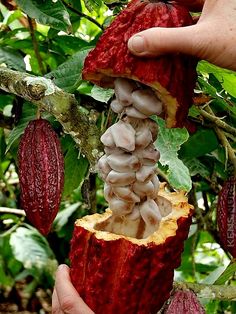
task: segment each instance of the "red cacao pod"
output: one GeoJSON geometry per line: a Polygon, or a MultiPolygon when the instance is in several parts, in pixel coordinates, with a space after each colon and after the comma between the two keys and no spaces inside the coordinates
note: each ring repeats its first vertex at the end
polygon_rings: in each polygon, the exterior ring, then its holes
{"type": "Polygon", "coordinates": [[[193,292],[189,290],[179,290],[174,293],[174,294],[170,304],[169,305],[165,312],[165,314],[205,314],[205,310],[204,309],[193,292]]]}
{"type": "Polygon", "coordinates": [[[19,176],[21,195],[21,206],[25,211],[28,219],[43,235],[47,235],[49,232],[53,221],[58,212],[64,180],[64,162],[59,140],[55,132],[47,120],[39,119],[30,122],[26,128],[20,142],[18,153],[19,171],[19,176]]]}
{"type": "Polygon", "coordinates": [[[225,250],[231,253],[231,255],[236,259],[236,177],[232,177],[225,181],[221,190],[219,194],[217,209],[217,221],[219,232],[220,239],[225,250]]]}
{"type": "Polygon", "coordinates": [[[168,298],[172,288],[174,268],[180,266],[180,256],[183,249],[183,243],[187,236],[191,220],[192,206],[188,204],[186,198],[183,193],[172,193],[165,191],[163,184],[158,194],[160,198],[160,204],[168,201],[173,211],[162,219],[158,230],[145,239],[139,239],[141,225],[137,226],[135,237],[119,235],[119,229],[134,228],[131,222],[116,216],[116,230],[108,231],[110,222],[113,218],[110,210],[103,214],[96,214],[84,217],[76,222],[72,240],[70,256],[71,264],[71,281],[81,296],[96,314],[143,314],[156,313],[168,298]]]}
{"type": "Polygon", "coordinates": [[[133,0],[128,4],[127,8],[122,11],[105,31],[99,40],[95,48],[90,52],[85,60],[83,72],[83,78],[104,87],[113,87],[115,77],[123,77],[138,81],[152,88],[163,103],[165,112],[164,117],[168,127],[182,127],[185,121],[189,108],[192,104],[193,89],[195,85],[196,77],[196,60],[194,57],[185,55],[179,53],[157,57],[144,58],[135,56],[130,53],[127,47],[128,39],[134,34],[146,29],[153,27],[179,27],[192,25],[193,21],[187,9],[174,3],[165,3],[165,1],[133,0]]]}

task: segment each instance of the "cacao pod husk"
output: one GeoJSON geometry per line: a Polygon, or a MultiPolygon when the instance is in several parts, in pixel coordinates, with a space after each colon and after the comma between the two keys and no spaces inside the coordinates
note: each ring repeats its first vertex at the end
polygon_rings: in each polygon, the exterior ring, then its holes
{"type": "Polygon", "coordinates": [[[198,300],[194,292],[187,290],[181,291],[183,290],[179,290],[174,293],[170,303],[164,313],[167,314],[205,314],[205,310],[204,309],[198,300]]]}
{"type": "Polygon", "coordinates": [[[219,232],[220,239],[223,247],[226,251],[230,252],[233,257],[236,258],[236,177],[232,177],[225,181],[219,194],[217,208],[217,221],[219,232]]]}
{"type": "Polygon", "coordinates": [[[197,60],[193,57],[178,53],[166,55],[159,57],[151,57],[147,58],[135,56],[128,51],[127,44],[129,38],[136,33],[152,27],[182,27],[192,25],[193,21],[187,9],[172,2],[165,3],[165,1],[133,0],[128,5],[115,19],[100,38],[95,48],[90,52],[85,60],[83,72],[83,78],[103,87],[113,87],[115,77],[123,77],[134,80],[151,87],[162,102],[164,106],[164,112],[163,117],[166,121],[167,127],[182,127],[186,119],[189,107],[192,105],[193,90],[196,82],[196,68],[197,60]]]}
{"type": "MultiPolygon", "coordinates": [[[[184,241],[187,237],[193,208],[188,203],[184,193],[171,193],[166,191],[163,184],[158,195],[171,203],[172,209],[171,214],[162,219],[158,230],[148,237],[144,239],[138,239],[141,226],[137,227],[137,233],[135,237],[130,237],[117,234],[113,232],[104,231],[109,224],[109,220],[113,218],[110,209],[103,214],[95,214],[90,216],[86,216],[76,222],[72,240],[70,253],[71,269],[70,273],[72,282],[75,287],[83,299],[96,314],[114,314],[118,313],[123,314],[153,314],[157,312],[168,298],[172,288],[174,268],[180,266],[180,259],[184,241]]],[[[122,217],[117,217],[117,219],[122,221],[122,217]]],[[[123,224],[128,223],[124,218],[123,224]]]]}
{"type": "MultiPolygon", "coordinates": [[[[128,219],[124,216],[113,215],[109,209],[103,214],[96,214],[84,217],[76,222],[71,245],[70,257],[71,263],[71,279],[74,286],[91,309],[97,314],[149,314],[156,313],[168,298],[172,289],[174,269],[180,265],[180,259],[184,241],[188,234],[193,208],[189,205],[183,192],[169,193],[162,185],[157,196],[163,198],[159,205],[169,201],[172,211],[161,219],[156,231],[146,237],[142,237],[144,226],[128,219]]],[[[121,77],[136,81],[139,87],[143,84],[151,87],[164,105],[164,112],[162,116],[166,121],[168,127],[182,126],[185,122],[189,107],[192,103],[193,90],[196,78],[196,59],[179,53],[161,57],[142,58],[132,55],[127,48],[128,39],[137,32],[153,27],[178,27],[192,25],[193,21],[188,11],[184,8],[171,2],[161,1],[133,0],[128,5],[115,19],[100,38],[95,48],[90,52],[85,60],[83,72],[83,78],[103,87],[114,87],[114,80],[121,77]]],[[[163,213],[165,209],[163,204],[163,213]]]]}
{"type": "Polygon", "coordinates": [[[20,197],[21,201],[21,206],[25,211],[28,219],[43,235],[47,235],[49,232],[54,219],[58,213],[64,181],[64,162],[59,140],[55,132],[48,121],[43,119],[37,119],[30,122],[26,128],[20,142],[18,153],[18,161],[20,188],[21,193],[20,197]]]}

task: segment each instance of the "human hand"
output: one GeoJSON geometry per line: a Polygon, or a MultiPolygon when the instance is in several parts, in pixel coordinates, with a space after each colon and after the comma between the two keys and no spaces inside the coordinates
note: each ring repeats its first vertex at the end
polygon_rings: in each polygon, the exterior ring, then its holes
{"type": "Polygon", "coordinates": [[[203,9],[200,18],[196,24],[191,26],[178,28],[164,28],[158,27],[149,29],[136,34],[129,39],[128,43],[128,47],[132,53],[138,56],[157,56],[165,54],[179,52],[196,56],[200,59],[204,59],[216,65],[233,70],[236,70],[236,11],[236,0],[192,0],[176,0],[176,2],[196,9],[200,7],[204,3],[203,9]]]}
{"type": "Polygon", "coordinates": [[[52,314],[94,314],[94,312],[85,304],[72,284],[70,278],[69,271],[69,267],[63,264],[59,266],[56,274],[56,278],[55,285],[52,298],[52,314]]]}

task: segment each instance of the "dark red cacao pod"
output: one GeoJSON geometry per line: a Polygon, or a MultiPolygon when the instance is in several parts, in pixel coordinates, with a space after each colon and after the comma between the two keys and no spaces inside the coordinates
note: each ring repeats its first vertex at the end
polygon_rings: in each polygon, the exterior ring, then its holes
{"type": "Polygon", "coordinates": [[[47,235],[49,232],[54,219],[58,212],[63,188],[64,178],[64,162],[59,140],[55,132],[48,121],[43,119],[38,119],[30,122],[26,128],[20,142],[18,153],[19,172],[19,176],[21,195],[21,206],[25,211],[28,219],[43,235],[47,235]]]}
{"type": "Polygon", "coordinates": [[[219,234],[221,242],[225,250],[231,253],[232,257],[236,258],[236,177],[232,177],[225,181],[219,194],[218,200],[217,211],[217,222],[219,230],[219,234]]]}
{"type": "MultiPolygon", "coordinates": [[[[172,288],[174,269],[180,265],[181,252],[183,251],[183,244],[188,234],[193,207],[187,203],[187,199],[182,192],[178,193],[169,193],[161,186],[158,196],[170,203],[172,207],[172,213],[162,221],[158,230],[148,237],[144,239],[137,239],[137,237],[130,237],[103,230],[113,218],[109,209],[103,214],[96,214],[84,217],[76,222],[72,240],[70,253],[71,269],[70,273],[72,282],[75,287],[83,299],[96,314],[156,314],[163,304],[169,297],[172,288]]],[[[132,222],[130,222],[130,228],[132,228],[132,222]]],[[[124,220],[124,225],[128,222],[124,220]]]]}
{"type": "Polygon", "coordinates": [[[181,54],[171,54],[158,57],[141,58],[130,53],[127,47],[127,43],[130,37],[139,32],[152,27],[182,27],[192,25],[193,21],[187,9],[172,2],[165,3],[165,1],[133,0],[128,5],[115,19],[100,38],[95,48],[90,52],[85,60],[83,72],[83,78],[103,87],[113,87],[113,82],[116,77],[123,77],[140,82],[151,87],[161,100],[164,106],[164,117],[168,127],[182,127],[186,119],[189,107],[192,105],[193,90],[196,82],[196,67],[197,61],[194,57],[181,54]]]}
{"type": "Polygon", "coordinates": [[[189,290],[180,290],[175,292],[170,303],[168,307],[165,311],[165,314],[205,314],[205,310],[204,309],[193,292],[189,290]]]}

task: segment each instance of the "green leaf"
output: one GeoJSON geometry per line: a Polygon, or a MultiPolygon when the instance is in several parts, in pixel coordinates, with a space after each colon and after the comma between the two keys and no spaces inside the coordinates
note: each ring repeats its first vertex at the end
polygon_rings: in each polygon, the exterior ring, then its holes
{"type": "Polygon", "coordinates": [[[39,23],[50,26],[61,31],[69,32],[71,25],[69,15],[64,6],[60,0],[55,1],[49,0],[45,1],[33,0],[17,0],[16,2],[27,15],[32,18],[35,18],[39,23]]]}
{"type": "Polygon", "coordinates": [[[57,231],[59,231],[63,226],[67,224],[68,221],[70,216],[74,213],[81,204],[82,203],[78,202],[74,204],[73,204],[62,210],[58,213],[54,221],[54,229],[57,231]]]}
{"type": "Polygon", "coordinates": [[[108,89],[102,88],[96,85],[95,84],[92,88],[91,93],[91,97],[98,101],[107,103],[109,99],[113,96],[114,92],[114,90],[112,89],[108,89]]]}
{"type": "Polygon", "coordinates": [[[236,97],[236,88],[235,90],[236,82],[236,77],[235,73],[223,73],[219,74],[215,74],[215,77],[218,79],[222,86],[231,96],[236,97]]]}
{"type": "Polygon", "coordinates": [[[235,87],[236,83],[236,76],[235,72],[218,67],[205,61],[201,61],[198,65],[198,69],[200,72],[207,73],[212,73],[218,80],[221,84],[224,89],[231,95],[234,97],[236,97],[236,91],[235,87]]]}
{"type": "Polygon", "coordinates": [[[215,282],[214,280],[214,284],[218,285],[222,285],[231,278],[235,275],[236,271],[236,262],[232,263],[231,262],[228,266],[219,277],[215,282]]]}
{"type": "Polygon", "coordinates": [[[10,240],[10,244],[14,254],[15,258],[23,264],[25,268],[29,269],[36,268],[40,269],[45,268],[50,261],[51,260],[55,259],[54,254],[45,238],[34,228],[29,229],[24,227],[18,227],[16,231],[11,234],[10,240]]]}
{"type": "MultiPolygon", "coordinates": [[[[7,169],[8,169],[11,162],[11,160],[4,160],[1,165],[1,169],[2,173],[5,173],[7,169]]],[[[11,200],[9,199],[8,199],[9,201],[11,200]]]]}
{"type": "MultiPolygon", "coordinates": [[[[215,314],[220,312],[218,312],[219,302],[221,301],[215,300],[214,301],[212,300],[210,301],[208,301],[210,302],[204,305],[204,306],[207,312],[205,313],[209,314],[213,314],[213,313],[215,314]]],[[[221,311],[220,313],[222,313],[221,311]]]]}
{"type": "Polygon", "coordinates": [[[23,60],[22,55],[18,52],[14,50],[9,47],[0,47],[0,64],[5,64],[10,68],[20,71],[25,71],[25,64],[23,60]]]}
{"type": "Polygon", "coordinates": [[[68,151],[67,151],[64,159],[65,165],[65,179],[63,195],[66,196],[70,195],[73,191],[75,189],[79,187],[84,178],[88,168],[88,163],[87,159],[82,157],[83,156],[79,156],[79,154],[78,147],[77,149],[73,140],[71,140],[68,151]]]}
{"type": "Polygon", "coordinates": [[[168,162],[169,167],[168,176],[168,180],[172,187],[173,187],[178,190],[183,190],[188,192],[190,191],[192,187],[192,183],[189,171],[188,169],[183,163],[180,159],[170,158],[168,162]]]}
{"type": "Polygon", "coordinates": [[[162,166],[168,166],[168,171],[167,175],[169,182],[173,188],[179,190],[190,191],[192,184],[190,175],[188,169],[178,157],[178,152],[182,144],[188,140],[189,135],[186,129],[177,129],[179,128],[171,129],[167,129],[163,120],[159,118],[155,118],[159,126],[159,130],[158,137],[155,143],[156,148],[160,151],[160,162],[162,166]]]}
{"type": "Polygon", "coordinates": [[[14,142],[23,134],[25,128],[29,122],[30,121],[34,119],[35,119],[36,115],[37,107],[29,103],[25,103],[23,107],[23,109],[21,117],[16,127],[11,131],[7,141],[7,146],[6,151],[10,151],[9,150],[14,142]]]}
{"type": "Polygon", "coordinates": [[[196,271],[200,273],[204,273],[204,274],[208,272],[213,272],[217,267],[217,266],[213,264],[214,265],[202,263],[197,263],[195,264],[196,270],[196,271]]]}
{"type": "Polygon", "coordinates": [[[79,87],[78,88],[78,92],[81,94],[87,95],[91,95],[91,92],[94,85],[88,81],[82,81],[79,87]]]}
{"type": "MultiPolygon", "coordinates": [[[[208,94],[213,97],[222,108],[224,110],[230,111],[236,114],[236,108],[232,104],[228,104],[226,100],[221,96],[215,87],[210,84],[207,80],[199,76],[198,79],[198,81],[200,84],[204,93],[208,94]]],[[[199,112],[198,116],[200,114],[199,112]]]]}
{"type": "Polygon", "coordinates": [[[100,8],[102,4],[102,1],[100,0],[84,0],[85,5],[87,9],[91,12],[94,10],[96,10],[100,8]]]}
{"type": "Polygon", "coordinates": [[[231,310],[230,308],[231,312],[232,313],[236,313],[236,301],[231,301],[231,310]]]}
{"type": "Polygon", "coordinates": [[[205,73],[210,74],[208,73],[217,74],[222,74],[226,73],[230,74],[234,73],[234,72],[217,66],[210,63],[206,61],[200,61],[197,66],[197,70],[203,73],[205,73]]]}
{"type": "MultiPolygon", "coordinates": [[[[1,251],[0,258],[0,271],[1,273],[1,269],[5,274],[9,275],[7,279],[6,277],[7,282],[10,278],[10,284],[11,286],[11,281],[10,277],[15,274],[15,270],[20,270],[19,262],[14,259],[13,253],[9,243],[10,235],[5,235],[4,237],[2,232],[1,234],[0,241],[0,253],[1,251]],[[14,263],[15,268],[13,272],[12,270],[12,263],[14,263]],[[12,261],[13,259],[14,261],[14,262],[12,261]]],[[[0,278],[0,287],[2,282],[0,278]]],[[[1,274],[0,276],[1,278],[1,274]]]]}
{"type": "Polygon", "coordinates": [[[7,262],[8,268],[11,273],[14,277],[21,271],[22,267],[22,263],[18,261],[13,257],[15,256],[11,256],[8,260],[7,262]]]}
{"type": "Polygon", "coordinates": [[[22,12],[20,10],[16,10],[12,12],[8,17],[6,22],[4,21],[5,23],[4,24],[8,25],[15,21],[16,20],[17,20],[23,16],[22,12]]]}
{"type": "Polygon", "coordinates": [[[188,114],[189,117],[191,117],[195,118],[199,116],[200,114],[200,110],[199,112],[198,108],[194,105],[190,107],[188,114]]]}
{"type": "Polygon", "coordinates": [[[206,243],[213,243],[214,241],[214,240],[211,234],[207,231],[201,231],[200,234],[200,238],[199,242],[201,242],[201,244],[206,243]]]}
{"type": "Polygon", "coordinates": [[[190,137],[189,138],[187,142],[183,144],[180,151],[180,155],[185,158],[196,158],[207,154],[211,152],[217,148],[219,144],[216,136],[214,131],[210,129],[200,129],[190,137]]]}
{"type": "Polygon", "coordinates": [[[73,7],[74,8],[78,10],[82,10],[81,3],[81,1],[75,0],[66,0],[66,2],[69,2],[73,7]]]}
{"type": "Polygon", "coordinates": [[[14,97],[15,96],[9,95],[0,95],[0,111],[3,111],[4,107],[8,105],[12,105],[12,104],[14,97]]]}
{"type": "Polygon", "coordinates": [[[191,258],[193,247],[193,245],[196,234],[193,236],[188,238],[184,243],[184,250],[181,256],[181,264],[180,266],[177,270],[181,272],[181,279],[184,280],[188,280],[190,275],[191,277],[192,275],[194,270],[193,269],[192,256],[191,258]]]}
{"type": "Polygon", "coordinates": [[[13,39],[7,40],[5,40],[6,44],[15,50],[21,50],[25,52],[26,53],[31,50],[33,55],[33,48],[32,41],[29,39],[23,39],[17,42],[13,36],[13,39]]]}
{"type": "Polygon", "coordinates": [[[191,158],[187,159],[183,159],[184,164],[187,166],[190,172],[191,176],[195,176],[199,174],[200,175],[204,178],[209,178],[210,174],[210,170],[209,169],[206,165],[196,158],[191,158]]]}
{"type": "Polygon", "coordinates": [[[1,288],[2,286],[4,287],[8,287],[8,288],[13,286],[15,281],[14,280],[13,278],[4,271],[4,262],[2,257],[0,255],[0,284],[1,288]]]}
{"type": "Polygon", "coordinates": [[[57,44],[66,54],[72,55],[76,52],[79,51],[84,48],[90,46],[90,44],[84,40],[83,40],[80,38],[72,36],[66,35],[61,35],[53,38],[53,42],[57,44]]]}
{"type": "Polygon", "coordinates": [[[222,274],[225,269],[225,267],[224,266],[220,266],[218,267],[213,271],[205,278],[201,282],[201,283],[206,284],[214,284],[214,283],[218,277],[222,274]]]}
{"type": "Polygon", "coordinates": [[[54,83],[60,88],[68,92],[74,92],[81,83],[82,81],[82,71],[84,60],[90,49],[85,49],[76,53],[70,58],[65,62],[60,65],[57,69],[47,74],[46,77],[50,78],[54,78],[54,83]]]}
{"type": "Polygon", "coordinates": [[[226,164],[224,164],[215,160],[214,163],[214,173],[218,175],[217,176],[225,181],[228,177],[228,174],[226,170],[226,164]]]}

